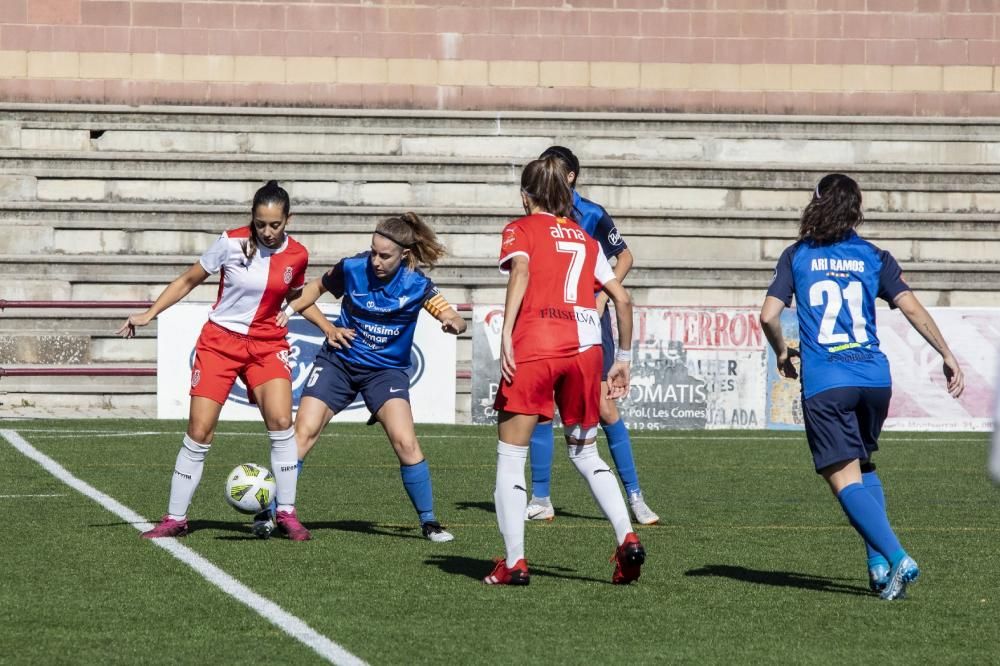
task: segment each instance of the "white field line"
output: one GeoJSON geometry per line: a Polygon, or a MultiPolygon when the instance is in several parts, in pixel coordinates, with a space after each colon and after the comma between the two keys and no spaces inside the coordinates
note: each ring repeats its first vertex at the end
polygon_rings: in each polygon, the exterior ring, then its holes
{"type": "MultiPolygon", "coordinates": [[[[364,661],[347,651],[341,646],[315,631],[302,620],[286,611],[275,603],[255,592],[174,538],[159,538],[150,541],[190,567],[215,586],[269,621],[286,634],[310,648],[330,663],[349,665],[365,665],[364,661]]],[[[0,436],[27,457],[33,460],[58,479],[141,531],[150,529],[154,526],[143,517],[119,502],[76,477],[54,460],[32,446],[14,430],[0,430],[0,436]]]]}
{"type": "MultiPolygon", "coordinates": [[[[748,435],[738,434],[730,436],[706,436],[679,434],[631,434],[632,440],[697,441],[797,441],[806,439],[804,432],[795,431],[771,435],[748,435]]],[[[134,432],[99,430],[66,430],[65,429],[17,429],[22,433],[31,433],[35,438],[86,439],[93,439],[95,435],[111,437],[175,436],[179,438],[184,436],[185,431],[140,431],[134,432]]],[[[905,437],[885,435],[879,439],[883,443],[912,442],[988,443],[988,433],[983,433],[982,437],[905,437]]],[[[482,435],[426,434],[418,434],[418,440],[468,440],[481,439],[482,435]]],[[[214,437],[267,437],[263,430],[258,433],[236,432],[216,432],[214,437]]],[[[385,435],[379,430],[371,433],[355,433],[350,436],[357,439],[366,438],[384,439],[385,435]]],[[[339,436],[335,431],[332,436],[335,440],[339,436]]]]}

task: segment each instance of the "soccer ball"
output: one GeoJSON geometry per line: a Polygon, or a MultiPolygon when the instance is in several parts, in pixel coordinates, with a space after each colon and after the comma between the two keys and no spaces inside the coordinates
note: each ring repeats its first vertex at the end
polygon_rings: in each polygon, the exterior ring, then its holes
{"type": "Polygon", "coordinates": [[[245,463],[234,468],[227,478],[226,487],[226,499],[229,504],[238,511],[247,514],[256,514],[269,506],[276,493],[276,485],[275,478],[268,469],[254,463],[245,463]]]}

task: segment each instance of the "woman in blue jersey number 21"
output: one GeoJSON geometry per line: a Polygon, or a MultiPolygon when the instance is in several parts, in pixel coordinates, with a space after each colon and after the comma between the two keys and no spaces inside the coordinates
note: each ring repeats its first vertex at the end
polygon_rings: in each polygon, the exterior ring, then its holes
{"type": "Polygon", "coordinates": [[[339,320],[319,352],[300,401],[295,423],[299,460],[303,460],[333,416],[350,405],[360,393],[373,418],[382,425],[399,460],[403,484],[419,516],[423,535],[434,542],[450,541],[454,537],[442,528],[434,513],[430,472],[416,436],[409,400],[409,366],[414,333],[420,310],[426,310],[441,323],[443,332],[459,335],[466,330],[466,322],[448,303],[418,266],[432,267],[446,251],[431,229],[414,212],[379,221],[372,237],[371,250],[339,261],[328,273],[304,286],[302,293],[278,318],[309,308],[325,291],[342,300],[339,320]]]}
{"type": "Polygon", "coordinates": [[[891,254],[860,238],[854,230],[863,222],[859,184],[844,174],[830,174],[821,179],[802,215],[798,240],[781,254],[760,315],[763,331],[776,354],[779,374],[790,379],[799,376],[790,358],[801,354],[802,399],[806,434],[817,472],[827,481],[849,521],[866,542],[870,587],[885,600],[904,598],[906,588],[920,573],[917,565],[900,544],[888,521],[882,487],[871,460],[890,404],[891,382],[888,360],[880,350],[875,319],[875,299],[881,298],[900,310],[917,332],[942,356],[948,394],[957,399],[964,390],[964,375],[932,317],[902,279],[901,269],[891,254]],[[801,351],[790,349],[783,338],[779,315],[795,296],[801,351]]]}

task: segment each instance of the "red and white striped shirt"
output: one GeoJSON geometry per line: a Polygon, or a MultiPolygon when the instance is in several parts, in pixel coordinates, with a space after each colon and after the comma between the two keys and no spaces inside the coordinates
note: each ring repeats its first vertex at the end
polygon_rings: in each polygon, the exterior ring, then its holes
{"type": "Polygon", "coordinates": [[[251,234],[249,225],[224,232],[200,257],[201,266],[211,274],[222,272],[217,300],[208,317],[211,321],[231,331],[258,339],[271,340],[284,338],[287,329],[276,326],[275,319],[289,291],[300,289],[304,286],[309,253],[304,246],[286,234],[284,243],[278,248],[271,249],[259,243],[252,259],[247,259],[243,249],[251,234]]]}

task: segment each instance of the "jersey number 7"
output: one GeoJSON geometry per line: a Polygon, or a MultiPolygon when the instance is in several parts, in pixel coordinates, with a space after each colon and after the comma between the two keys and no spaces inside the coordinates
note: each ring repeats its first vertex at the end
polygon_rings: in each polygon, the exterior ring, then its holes
{"type": "Polygon", "coordinates": [[[586,254],[586,248],[585,244],[566,241],[556,241],[556,247],[558,254],[571,254],[570,264],[566,276],[564,286],[564,302],[569,303],[576,303],[577,299],[579,282],[583,267],[586,254]]]}

